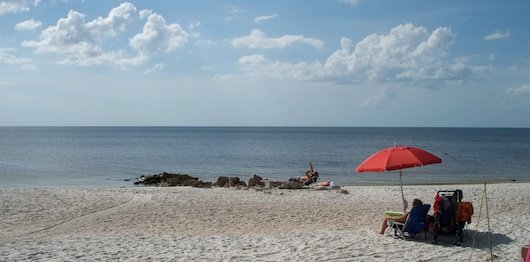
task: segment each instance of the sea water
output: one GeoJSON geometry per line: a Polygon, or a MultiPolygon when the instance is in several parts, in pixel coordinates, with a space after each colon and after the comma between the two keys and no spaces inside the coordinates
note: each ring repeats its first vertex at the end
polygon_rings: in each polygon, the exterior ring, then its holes
{"type": "Polygon", "coordinates": [[[376,184],[393,185],[399,183],[399,171],[376,173],[355,173],[355,167],[373,153],[396,144],[420,147],[443,159],[442,163],[403,170],[403,184],[439,183],[466,183],[530,181],[530,129],[466,128],[412,128],[280,127],[0,127],[0,188],[53,186],[66,187],[102,187],[133,186],[136,177],[164,172],[189,174],[205,181],[215,181],[220,176],[237,176],[246,182],[253,173],[272,180],[286,180],[290,177],[302,175],[311,162],[319,173],[321,181],[332,181],[337,185],[361,185],[376,184]]]}

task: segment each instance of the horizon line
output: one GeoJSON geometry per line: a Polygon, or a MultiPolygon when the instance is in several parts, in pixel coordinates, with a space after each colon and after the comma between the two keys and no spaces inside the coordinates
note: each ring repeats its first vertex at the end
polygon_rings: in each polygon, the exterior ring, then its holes
{"type": "Polygon", "coordinates": [[[76,127],[91,128],[109,128],[113,127],[120,128],[147,128],[151,127],[164,128],[439,128],[462,129],[529,129],[530,127],[505,126],[499,127],[501,126],[308,126],[292,126],[270,125],[262,125],[264,126],[256,125],[0,125],[0,128],[36,128],[40,127],[45,128],[72,128],[76,127]]]}

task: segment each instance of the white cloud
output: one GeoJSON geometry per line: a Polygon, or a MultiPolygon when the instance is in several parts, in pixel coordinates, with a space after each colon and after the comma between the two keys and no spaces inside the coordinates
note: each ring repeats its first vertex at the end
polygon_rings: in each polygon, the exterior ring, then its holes
{"type": "Polygon", "coordinates": [[[152,14],[155,13],[151,10],[147,10],[143,9],[145,10],[141,10],[139,13],[140,18],[143,19],[147,18],[148,17],[152,14]]]}
{"type": "Polygon", "coordinates": [[[86,24],[87,29],[99,40],[106,38],[115,36],[124,31],[127,24],[129,24],[136,16],[136,8],[133,4],[125,2],[114,8],[109,12],[108,16],[104,18],[100,17],[86,24]]]}
{"type": "Polygon", "coordinates": [[[162,51],[164,52],[168,52],[182,46],[188,42],[189,34],[178,24],[166,24],[165,18],[155,13],[148,16],[148,20],[145,25],[142,32],[134,36],[130,41],[130,45],[141,52],[148,54],[162,51]]]}
{"type": "Polygon", "coordinates": [[[33,4],[33,6],[37,6],[40,2],[40,0],[0,0],[0,15],[3,15],[9,13],[14,13],[25,12],[29,11],[30,8],[33,4]]]}
{"type": "Polygon", "coordinates": [[[200,21],[194,21],[190,23],[189,22],[188,28],[187,35],[188,33],[188,38],[198,38],[200,37],[200,33],[194,30],[201,27],[202,25],[200,21]]]}
{"type": "Polygon", "coordinates": [[[58,20],[57,24],[42,31],[38,41],[25,41],[21,44],[26,47],[35,48],[35,52],[39,54],[56,54],[65,56],[60,62],[84,65],[91,65],[107,63],[112,64],[130,65],[143,61],[145,57],[130,58],[126,58],[123,50],[105,52],[102,47],[103,41],[108,38],[116,36],[125,30],[126,25],[130,23],[136,15],[136,8],[131,3],[123,3],[110,11],[107,17],[99,17],[93,21],[85,22],[85,15],[72,10],[68,12],[67,16],[58,20]]]}
{"type": "Polygon", "coordinates": [[[201,22],[199,21],[194,21],[189,24],[189,29],[192,30],[193,30],[200,27],[201,26],[201,22]]]}
{"type": "Polygon", "coordinates": [[[497,30],[493,33],[484,37],[484,39],[490,41],[501,40],[509,38],[511,34],[509,29],[507,29],[503,31],[499,30],[497,30]]]}
{"type": "Polygon", "coordinates": [[[312,80],[311,78],[312,74],[322,68],[321,64],[317,62],[310,64],[302,62],[303,63],[293,64],[285,63],[278,61],[269,61],[264,55],[255,55],[245,56],[240,58],[238,62],[247,75],[254,76],[262,76],[274,78],[281,78],[285,77],[304,80],[312,80]]]}
{"type": "Polygon", "coordinates": [[[165,66],[167,66],[163,63],[158,63],[154,65],[152,66],[154,67],[152,67],[145,72],[148,74],[161,71],[164,70],[165,66]]]}
{"type": "MultiPolygon", "coordinates": [[[[342,83],[357,83],[366,81],[395,83],[400,82],[439,81],[456,81],[468,78],[473,73],[473,69],[462,61],[450,61],[447,57],[447,53],[455,38],[450,28],[440,27],[429,33],[425,28],[406,23],[395,27],[387,34],[373,34],[366,37],[354,45],[350,39],[344,37],[341,41],[341,48],[329,56],[325,62],[315,61],[310,63],[304,62],[293,64],[267,60],[264,56],[257,59],[240,61],[243,70],[249,75],[263,75],[279,77],[290,77],[298,79],[318,81],[330,81],[342,83]]],[[[246,41],[246,45],[251,46],[251,41],[246,41]]],[[[234,43],[242,45],[244,43],[234,43]]]]}
{"type": "Polygon", "coordinates": [[[34,48],[37,54],[53,54],[61,56],[60,63],[87,65],[109,64],[121,66],[132,66],[142,64],[150,58],[153,53],[172,51],[188,42],[189,34],[177,24],[167,24],[162,16],[149,10],[142,10],[138,12],[133,4],[125,2],[112,9],[106,17],[101,17],[87,22],[84,14],[71,10],[65,18],[60,18],[56,25],[42,31],[38,41],[23,41],[22,46],[34,48]],[[122,49],[108,51],[103,48],[105,41],[111,38],[121,36],[126,30],[128,25],[138,18],[148,18],[142,31],[130,39],[129,44],[137,52],[135,56],[128,56],[126,51],[122,49]]]}
{"type": "Polygon", "coordinates": [[[249,64],[259,64],[265,62],[266,62],[266,58],[262,55],[255,54],[255,55],[241,57],[238,61],[239,64],[244,64],[242,65],[249,64]]]}
{"type": "Polygon", "coordinates": [[[526,84],[516,88],[511,88],[507,90],[507,93],[511,95],[517,96],[526,95],[530,95],[530,84],[526,84]]]}
{"type": "Polygon", "coordinates": [[[299,35],[285,35],[278,38],[271,38],[266,36],[262,31],[258,29],[254,29],[248,36],[238,37],[231,40],[231,44],[236,48],[245,47],[255,49],[259,48],[263,49],[280,48],[285,48],[296,43],[303,43],[312,46],[317,49],[323,49],[324,45],[323,41],[317,39],[309,38],[299,35]]]}
{"type": "Polygon", "coordinates": [[[0,63],[1,63],[18,67],[19,69],[26,70],[35,70],[37,67],[34,65],[32,60],[28,58],[20,58],[13,54],[16,51],[12,49],[0,49],[0,63]]]}
{"type": "Polygon", "coordinates": [[[340,2],[349,4],[353,6],[353,5],[357,5],[359,2],[359,0],[339,0],[340,2]]]}
{"type": "Polygon", "coordinates": [[[274,14],[274,15],[265,16],[261,16],[257,17],[254,19],[255,23],[259,23],[258,24],[264,21],[272,19],[278,16],[278,14],[274,14]]]}
{"type": "Polygon", "coordinates": [[[41,26],[42,24],[42,22],[32,19],[30,19],[16,24],[14,28],[15,30],[19,31],[28,30],[32,30],[37,28],[41,26]]]}

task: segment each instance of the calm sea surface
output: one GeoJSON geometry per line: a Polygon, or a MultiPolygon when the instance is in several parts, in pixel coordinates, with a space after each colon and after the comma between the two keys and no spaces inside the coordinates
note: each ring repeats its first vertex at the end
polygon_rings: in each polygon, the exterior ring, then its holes
{"type": "Polygon", "coordinates": [[[354,173],[355,167],[372,153],[395,144],[420,147],[442,158],[444,163],[416,168],[404,169],[404,184],[435,183],[455,183],[513,181],[530,181],[530,129],[456,128],[314,128],[174,127],[0,127],[0,188],[50,186],[73,187],[98,187],[133,186],[136,177],[163,172],[186,173],[207,181],[215,181],[218,176],[238,176],[246,182],[252,173],[274,180],[286,180],[290,177],[302,175],[310,160],[321,175],[321,181],[333,181],[339,185],[370,184],[399,184],[398,172],[376,173],[354,173]]]}

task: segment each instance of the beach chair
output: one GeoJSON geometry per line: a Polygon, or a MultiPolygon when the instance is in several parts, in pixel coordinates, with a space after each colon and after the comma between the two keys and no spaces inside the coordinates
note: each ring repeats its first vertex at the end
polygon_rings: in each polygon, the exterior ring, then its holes
{"type": "Polygon", "coordinates": [[[463,191],[458,189],[456,190],[444,190],[438,191],[433,204],[434,216],[435,219],[433,229],[433,235],[434,243],[437,244],[440,236],[441,235],[455,236],[456,238],[452,243],[456,245],[462,245],[464,230],[466,223],[471,223],[471,217],[473,214],[473,206],[471,202],[463,202],[463,191]]]}
{"type": "Polygon", "coordinates": [[[427,238],[428,226],[428,213],[431,207],[428,203],[423,205],[413,207],[409,213],[405,222],[405,223],[398,222],[391,220],[388,221],[389,227],[393,230],[396,237],[403,239],[412,238],[419,233],[424,232],[424,237],[427,238]]]}

